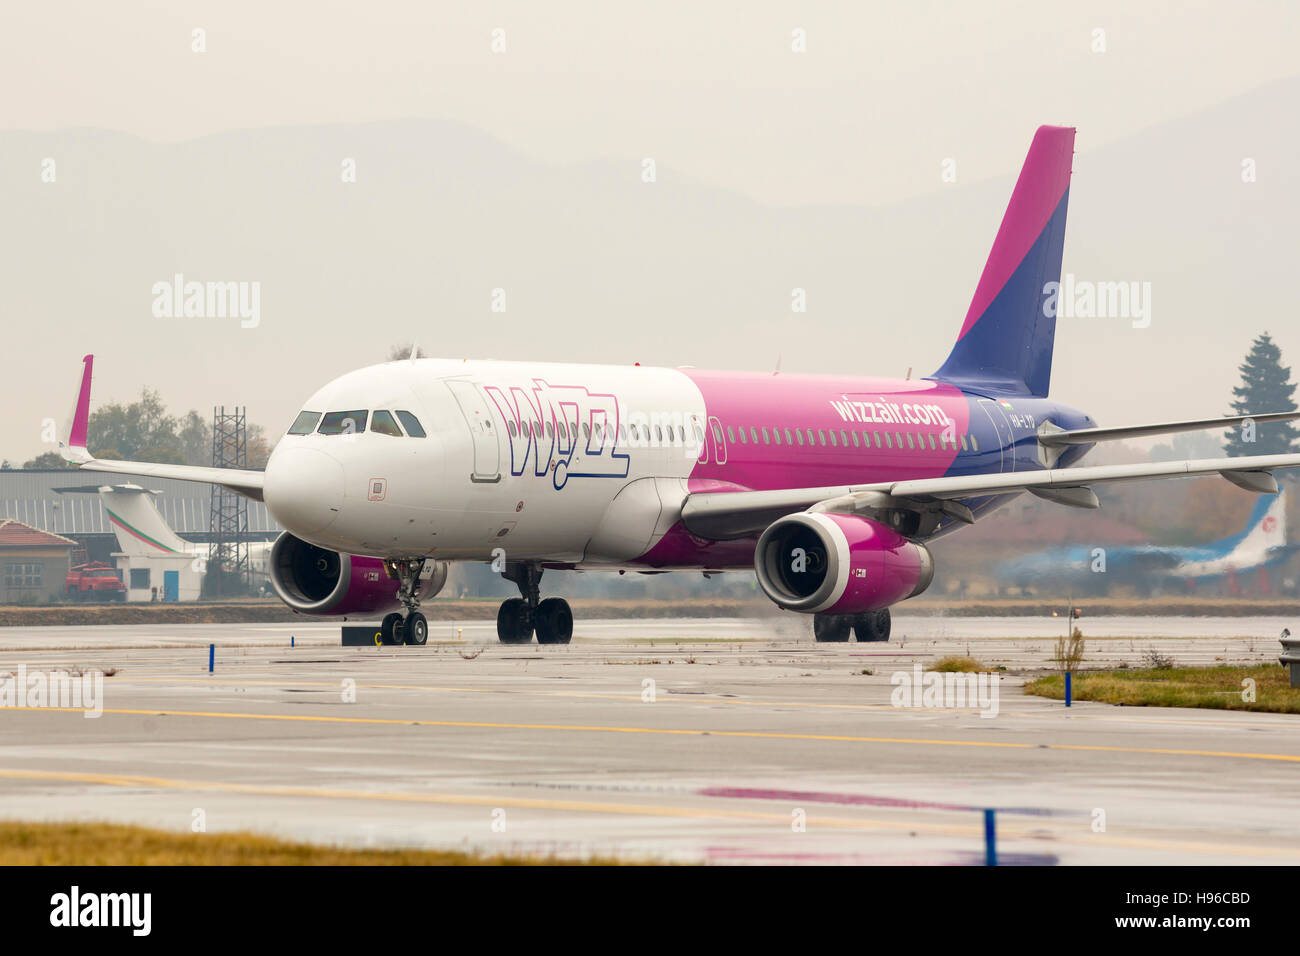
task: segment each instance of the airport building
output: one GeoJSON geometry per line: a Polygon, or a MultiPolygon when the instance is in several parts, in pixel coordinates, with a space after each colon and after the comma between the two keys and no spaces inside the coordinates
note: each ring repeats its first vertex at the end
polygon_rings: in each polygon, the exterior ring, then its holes
{"type": "MultiPolygon", "coordinates": [[[[12,552],[3,546],[5,578],[4,602],[57,600],[62,597],[67,573],[71,564],[94,560],[115,566],[128,590],[128,601],[198,599],[203,576],[189,555],[134,556],[120,553],[113,523],[97,492],[101,484],[134,484],[159,493],[151,497],[166,524],[188,543],[206,544],[214,540],[210,528],[211,486],[172,479],[122,474],[102,475],[76,470],[4,470],[0,470],[0,522],[8,521],[13,528],[11,536],[32,546],[12,552]],[[44,536],[44,547],[35,547],[37,536],[44,536]],[[17,528],[30,528],[27,538],[17,528]],[[22,582],[10,588],[10,580],[22,582]],[[9,573],[10,564],[19,570],[9,573]]],[[[281,531],[261,502],[248,501],[248,542],[272,541],[281,531]]]]}
{"type": "Polygon", "coordinates": [[[0,518],[0,568],[3,572],[3,602],[8,604],[23,603],[41,603],[59,599],[63,596],[68,572],[72,566],[71,555],[78,545],[74,540],[36,528],[29,524],[10,518],[0,518]]]}

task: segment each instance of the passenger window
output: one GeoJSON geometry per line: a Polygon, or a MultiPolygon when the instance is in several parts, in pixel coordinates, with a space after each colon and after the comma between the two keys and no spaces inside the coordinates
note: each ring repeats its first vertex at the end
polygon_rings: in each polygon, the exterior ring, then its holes
{"type": "Polygon", "coordinates": [[[964,433],[961,437],[961,446],[963,451],[967,451],[969,450],[967,442],[967,438],[964,433]]]}
{"type": "Polygon", "coordinates": [[[903,447],[903,436],[901,432],[897,432],[893,434],[895,438],[896,447],[901,450],[903,447]]]}
{"type": "Polygon", "coordinates": [[[770,444],[770,435],[768,429],[765,427],[762,428],[763,443],[766,445],[770,444]]]}
{"type": "Polygon", "coordinates": [[[584,438],[589,440],[591,436],[590,427],[589,425],[584,423],[582,427],[584,438]]]}
{"type": "MultiPolygon", "coordinates": [[[[791,431],[789,428],[785,428],[785,434],[786,444],[789,445],[794,444],[794,441],[792,437],[791,431]]],[[[799,443],[802,444],[802,441],[799,443]]]]}
{"type": "Polygon", "coordinates": [[[807,431],[808,445],[813,447],[816,443],[816,435],[814,430],[810,428],[807,431]]]}
{"type": "Polygon", "coordinates": [[[799,447],[803,447],[805,445],[803,431],[799,429],[795,429],[795,435],[797,438],[797,442],[799,447]]]}
{"type": "Polygon", "coordinates": [[[748,440],[746,434],[745,429],[742,425],[738,430],[739,439],[741,444],[747,444],[748,440]]]}
{"type": "Polygon", "coordinates": [[[423,438],[427,435],[418,420],[411,412],[404,410],[397,410],[395,414],[409,436],[417,438],[423,438]]]}
{"type": "Polygon", "coordinates": [[[909,450],[914,450],[915,446],[913,436],[910,432],[906,434],[907,442],[909,450]]]}
{"type": "Polygon", "coordinates": [[[514,421],[507,421],[507,425],[508,431],[511,437],[517,437],[517,430],[514,421]]]}
{"type": "Polygon", "coordinates": [[[315,428],[321,417],[321,413],[310,411],[302,411],[295,420],[288,431],[288,435],[306,435],[311,433],[315,428]]]}
{"type": "Polygon", "coordinates": [[[720,426],[716,422],[711,424],[711,428],[714,436],[715,445],[722,445],[723,438],[720,426]]]}
{"type": "Polygon", "coordinates": [[[972,433],[970,436],[970,441],[971,447],[973,451],[978,452],[978,444],[976,436],[972,433]]]}
{"type": "Polygon", "coordinates": [[[832,429],[829,434],[830,434],[830,443],[831,447],[836,447],[838,446],[836,434],[832,429]]]}
{"type": "Polygon", "coordinates": [[[393,437],[402,437],[402,433],[391,413],[385,410],[375,410],[372,415],[370,426],[372,431],[376,433],[393,437]]]}
{"type": "Polygon", "coordinates": [[[874,443],[876,448],[880,448],[882,444],[880,434],[879,432],[873,432],[874,439],[874,443]]]}
{"type": "Polygon", "coordinates": [[[891,434],[887,432],[884,433],[885,446],[888,450],[893,448],[891,434]]]}
{"type": "Polygon", "coordinates": [[[781,446],[782,442],[781,430],[777,428],[772,429],[772,433],[775,445],[781,446]]]}
{"type": "Polygon", "coordinates": [[[931,433],[927,435],[928,445],[931,450],[935,450],[936,448],[935,440],[934,435],[931,433]]]}
{"type": "Polygon", "coordinates": [[[854,447],[860,447],[860,442],[858,434],[855,430],[852,434],[852,439],[854,447]]]}
{"type": "Polygon", "coordinates": [[[545,424],[545,433],[547,438],[549,439],[553,438],[553,431],[552,424],[549,420],[545,424]]]}
{"type": "Polygon", "coordinates": [[[751,439],[754,444],[758,444],[758,433],[755,427],[751,426],[749,430],[751,439]]]}
{"type": "Polygon", "coordinates": [[[359,434],[365,431],[368,412],[364,410],[353,410],[351,411],[329,412],[324,415],[318,430],[320,434],[326,435],[349,434],[359,434]]]}
{"type": "Polygon", "coordinates": [[[824,430],[818,430],[817,435],[818,433],[819,443],[823,448],[826,444],[826,435],[824,430]]]}
{"type": "Polygon", "coordinates": [[[732,426],[727,426],[726,431],[729,443],[736,443],[735,435],[732,426]]]}

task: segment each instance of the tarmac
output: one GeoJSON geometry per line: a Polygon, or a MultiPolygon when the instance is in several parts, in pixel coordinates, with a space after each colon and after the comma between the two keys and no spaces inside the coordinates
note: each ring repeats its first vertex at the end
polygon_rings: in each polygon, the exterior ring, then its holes
{"type": "MultiPolygon", "coordinates": [[[[291,839],[347,846],[412,846],[545,855],[707,863],[982,864],[986,857],[984,809],[994,809],[999,863],[1089,864],[1300,863],[1300,717],[1273,714],[1061,703],[1022,694],[1023,675],[1043,670],[1066,620],[1037,620],[1037,634],[1020,634],[997,618],[897,618],[890,643],[818,645],[794,615],[758,620],[580,621],[570,646],[500,646],[487,622],[435,626],[427,647],[342,648],[336,623],[0,629],[0,673],[104,670],[102,716],[88,720],[79,709],[19,708],[0,711],[0,817],[30,820],[109,820],[187,831],[255,831],[291,839]],[[1000,671],[995,698],[951,706],[895,706],[896,684],[944,655],[968,653],[1000,671]]],[[[1097,619],[1076,622],[1090,638],[1087,662],[1139,664],[1153,648],[1185,665],[1276,660],[1281,619],[1097,619]]]]}

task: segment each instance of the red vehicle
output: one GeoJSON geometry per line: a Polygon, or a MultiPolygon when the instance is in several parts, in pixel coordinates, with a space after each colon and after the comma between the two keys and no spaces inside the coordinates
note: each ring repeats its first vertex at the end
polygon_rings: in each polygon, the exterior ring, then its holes
{"type": "Polygon", "coordinates": [[[66,576],[66,592],[73,600],[90,601],[125,601],[127,590],[116,569],[109,565],[99,562],[92,562],[73,567],[66,576]]]}

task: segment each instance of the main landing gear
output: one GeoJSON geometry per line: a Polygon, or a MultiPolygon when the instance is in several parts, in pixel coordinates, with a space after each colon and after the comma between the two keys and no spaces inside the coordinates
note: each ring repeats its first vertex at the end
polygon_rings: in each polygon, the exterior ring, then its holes
{"type": "Polygon", "coordinates": [[[508,562],[502,576],[516,584],[522,597],[505,600],[498,610],[497,625],[499,640],[506,644],[522,644],[530,642],[535,630],[539,644],[569,644],[573,630],[573,616],[567,600],[558,598],[540,599],[539,584],[543,571],[536,563],[508,562]]]}
{"type": "Polygon", "coordinates": [[[889,640],[891,629],[891,616],[888,608],[854,615],[815,614],[813,624],[815,640],[819,642],[847,642],[851,631],[855,634],[858,642],[883,642],[889,640]]]}
{"type": "Polygon", "coordinates": [[[418,611],[421,580],[425,559],[399,559],[385,562],[385,567],[390,576],[401,583],[396,597],[406,610],[405,615],[396,612],[386,615],[381,622],[380,635],[381,642],[386,645],[399,645],[404,644],[425,645],[428,637],[428,623],[426,617],[418,611]]]}

